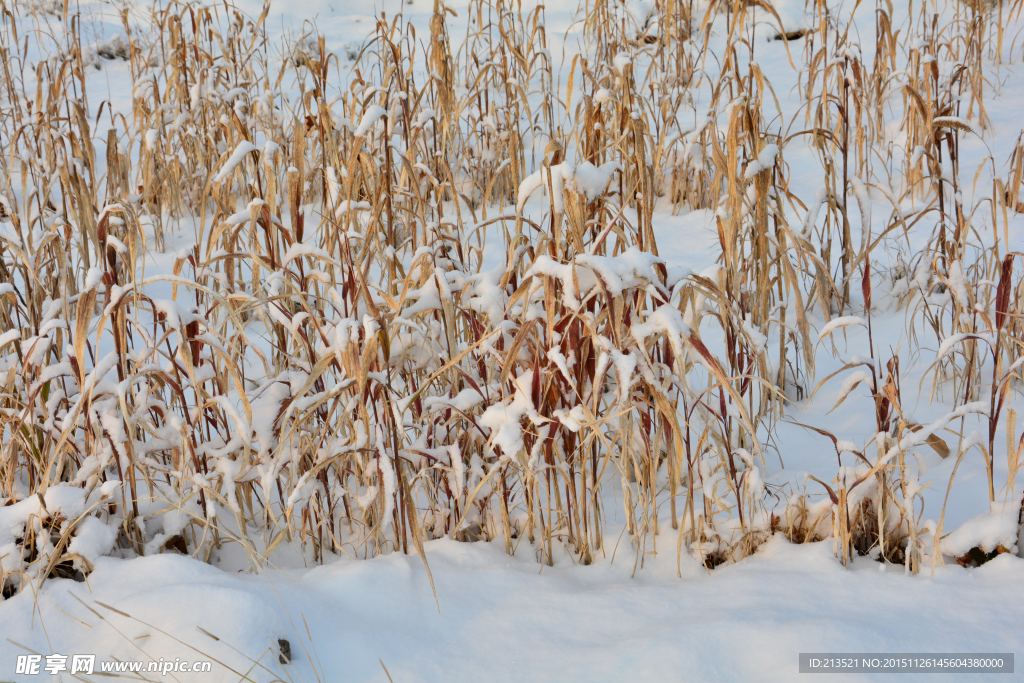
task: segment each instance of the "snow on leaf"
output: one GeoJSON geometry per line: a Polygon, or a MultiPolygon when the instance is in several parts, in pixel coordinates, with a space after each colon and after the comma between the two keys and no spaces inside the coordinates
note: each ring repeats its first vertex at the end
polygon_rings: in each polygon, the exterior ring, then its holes
{"type": "Polygon", "coordinates": [[[823,340],[837,329],[853,325],[859,325],[867,328],[867,322],[862,318],[855,316],[842,316],[844,317],[835,318],[825,325],[819,335],[819,341],[823,340]]]}
{"type": "Polygon", "coordinates": [[[219,183],[229,176],[244,159],[247,154],[259,149],[250,142],[244,141],[239,143],[221,169],[216,175],[213,180],[214,183],[219,183]]]}

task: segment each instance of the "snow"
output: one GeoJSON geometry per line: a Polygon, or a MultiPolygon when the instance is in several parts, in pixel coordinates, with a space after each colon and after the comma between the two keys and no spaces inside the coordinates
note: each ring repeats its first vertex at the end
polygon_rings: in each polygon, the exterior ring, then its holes
{"type": "Polygon", "coordinates": [[[991,553],[1001,546],[1011,553],[1016,553],[1020,528],[1018,520],[1021,508],[1021,502],[1018,498],[1004,503],[992,503],[992,512],[973,517],[941,540],[942,553],[957,557],[965,556],[971,549],[976,547],[986,553],[991,553]]]}
{"type": "Polygon", "coordinates": [[[753,179],[757,174],[770,169],[774,166],[775,160],[779,153],[779,147],[774,144],[767,144],[763,149],[755,160],[750,163],[744,173],[746,179],[753,179]]]}
{"type": "Polygon", "coordinates": [[[863,327],[867,327],[866,321],[858,316],[844,316],[831,319],[822,329],[819,335],[819,341],[823,340],[831,334],[837,329],[853,325],[858,325],[863,327]]]}
{"type": "Polygon", "coordinates": [[[531,414],[536,415],[535,409],[529,393],[533,375],[530,370],[515,379],[517,389],[514,398],[509,402],[499,402],[488,407],[478,420],[480,426],[492,431],[490,440],[496,446],[500,447],[503,459],[516,457],[524,449],[523,432],[520,419],[531,414]]]}
{"type": "Polygon", "coordinates": [[[590,255],[580,255],[575,258],[577,263],[591,269],[603,282],[613,296],[619,296],[625,288],[633,287],[643,283],[657,282],[658,278],[654,268],[655,264],[662,263],[660,258],[649,253],[641,251],[635,246],[614,257],[590,255]]]}
{"type": "MultiPolygon", "coordinates": [[[[420,559],[398,553],[369,560],[348,560],[306,571],[268,571],[258,576],[227,573],[192,559],[166,554],[129,561],[100,557],[87,585],[63,579],[49,580],[38,597],[23,593],[0,606],[4,627],[12,640],[36,652],[96,652],[101,659],[214,659],[214,675],[174,674],[180,681],[237,680],[226,668],[252,672],[252,681],[330,679],[338,671],[352,681],[387,681],[381,661],[394,681],[622,680],[677,681],[683,671],[689,680],[797,681],[799,652],[1020,652],[1019,606],[1024,599],[1024,560],[1004,555],[972,571],[954,565],[937,570],[935,578],[913,576],[862,558],[845,570],[833,554],[831,541],[793,547],[779,538],[744,562],[709,573],[685,555],[678,577],[672,539],[664,539],[672,552],[633,576],[634,559],[620,549],[617,559],[582,568],[562,559],[540,570],[532,558],[507,557],[501,544],[462,544],[445,539],[426,543],[439,609],[420,559]],[[293,663],[284,668],[278,661],[278,638],[289,640],[293,663]]],[[[10,662],[23,650],[6,639],[0,642],[0,662],[10,662]]],[[[877,680],[869,675],[847,675],[844,680],[877,680]]],[[[13,677],[18,683],[39,677],[13,677]]]]}
{"type": "Polygon", "coordinates": [[[84,517],[76,527],[75,534],[68,547],[69,552],[80,556],[88,561],[93,567],[99,558],[109,553],[114,546],[117,538],[117,530],[112,528],[95,517],[84,517]]]}
{"type": "Polygon", "coordinates": [[[936,360],[940,359],[945,356],[956,347],[957,344],[966,340],[975,339],[985,342],[991,343],[993,340],[990,335],[970,333],[958,333],[949,336],[943,339],[936,354],[936,360]]]}
{"type": "Polygon", "coordinates": [[[641,345],[644,338],[656,333],[665,333],[670,341],[673,351],[677,357],[682,356],[683,352],[683,341],[689,338],[691,332],[689,327],[684,321],[678,309],[667,304],[661,306],[648,316],[647,320],[643,323],[634,323],[631,328],[631,332],[641,345]]]}
{"type": "Polygon", "coordinates": [[[462,411],[468,411],[477,405],[484,401],[485,397],[478,391],[474,388],[468,388],[463,390],[454,397],[439,397],[435,396],[427,397],[423,402],[423,410],[426,412],[444,408],[450,406],[462,411]]]}
{"type": "Polygon", "coordinates": [[[359,124],[354,131],[354,135],[358,137],[362,137],[366,136],[381,117],[387,114],[387,111],[382,107],[378,105],[370,105],[366,110],[361,119],[359,124]]]}
{"type": "Polygon", "coordinates": [[[0,335],[0,348],[16,340],[21,339],[22,334],[20,329],[12,329],[0,335]]]}
{"type": "Polygon", "coordinates": [[[576,188],[587,196],[588,201],[592,201],[605,192],[615,172],[621,170],[621,165],[617,162],[606,162],[600,166],[596,166],[588,161],[584,161],[576,166],[574,178],[576,188]]]}
{"type": "MultiPolygon", "coordinates": [[[[564,209],[564,202],[562,190],[566,182],[573,179],[576,172],[574,166],[567,162],[553,166],[543,167],[525,178],[520,185],[517,197],[517,210],[521,211],[532,194],[542,187],[546,194],[550,185],[552,195],[551,200],[556,213],[561,213],[564,209]]],[[[595,182],[600,182],[595,179],[595,172],[587,170],[584,175],[585,188],[593,190],[595,182]]],[[[597,171],[603,173],[606,171],[597,171]]]]}
{"type": "Polygon", "coordinates": [[[628,52],[620,52],[613,58],[613,64],[617,72],[623,75],[625,71],[632,63],[632,59],[628,52]]]}
{"type": "Polygon", "coordinates": [[[244,141],[239,143],[222,167],[220,171],[214,176],[214,182],[218,183],[229,177],[239,164],[244,160],[245,156],[251,152],[259,150],[252,142],[244,141]]]}

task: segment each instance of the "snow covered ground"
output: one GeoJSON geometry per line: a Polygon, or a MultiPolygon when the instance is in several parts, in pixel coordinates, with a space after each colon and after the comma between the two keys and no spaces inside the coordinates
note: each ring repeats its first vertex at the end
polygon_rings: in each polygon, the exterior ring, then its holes
{"type": "MultiPolygon", "coordinates": [[[[633,564],[628,556],[582,568],[567,559],[543,568],[530,556],[508,557],[499,544],[463,544],[441,539],[426,544],[438,595],[436,604],[422,563],[414,556],[395,554],[365,561],[343,561],[309,570],[269,571],[264,575],[230,574],[188,558],[166,555],[127,560],[101,559],[87,584],[52,580],[39,596],[20,595],[2,606],[4,636],[38,653],[97,652],[126,661],[217,659],[215,674],[174,674],[179,681],[238,680],[237,672],[252,671],[254,680],[317,681],[388,681],[382,661],[393,681],[802,681],[835,675],[798,674],[799,652],[1021,652],[1020,608],[1024,600],[1024,561],[1006,555],[970,571],[955,565],[937,570],[935,577],[904,575],[903,570],[861,558],[843,569],[829,542],[793,546],[777,538],[743,562],[709,572],[685,556],[680,579],[671,551],[632,576],[633,564]],[[294,660],[287,668],[279,665],[277,640],[288,639],[294,660]]],[[[933,674],[843,674],[839,681],[920,680],[933,674]]],[[[1020,674],[946,675],[959,680],[1017,680],[1020,674]]],[[[7,642],[0,651],[7,667],[21,648],[7,642]]]]}
{"type": "MultiPolygon", "coordinates": [[[[872,331],[876,352],[902,356],[902,387],[908,423],[935,425],[954,455],[946,457],[921,442],[910,468],[920,485],[921,533],[932,535],[943,512],[944,559],[925,555],[921,574],[864,556],[843,567],[832,539],[796,545],[777,534],[747,559],[708,570],[667,524],[639,550],[631,545],[613,485],[607,488],[608,544],[588,567],[556,545],[554,567],[538,563],[539,551],[521,538],[514,556],[507,555],[502,540],[460,544],[446,537],[424,543],[432,581],[419,557],[398,552],[368,559],[337,557],[320,567],[288,543],[260,572],[250,574],[244,554],[229,550],[207,562],[170,553],[124,559],[81,548],[96,567],[84,583],[56,577],[0,602],[0,681],[32,681],[47,676],[14,673],[19,654],[96,654],[102,661],[211,660],[213,673],[172,673],[175,680],[394,681],[547,680],[622,681],[789,681],[815,678],[798,672],[799,652],[1024,653],[1024,542],[1019,541],[1020,479],[1012,492],[1005,425],[999,427],[993,459],[996,501],[989,507],[985,462],[976,449],[957,459],[985,430],[985,416],[968,412],[949,419],[953,397],[930,395],[932,365],[940,345],[916,345],[925,324],[894,308],[900,282],[876,290],[872,331]],[[987,551],[1009,543],[1013,550],[970,570],[950,561],[979,545],[987,551]],[[280,662],[281,640],[287,641],[291,662],[280,662]]],[[[805,492],[819,507],[826,498],[808,474],[830,483],[836,478],[836,452],[828,438],[801,425],[830,430],[852,450],[874,445],[876,407],[864,383],[833,413],[845,383],[837,377],[812,397],[796,399],[765,442],[764,505],[772,512],[772,494],[805,492]]],[[[268,23],[276,38],[304,32],[312,21],[332,51],[350,55],[373,32],[377,11],[402,12],[415,25],[427,27],[433,7],[425,0],[409,3],[314,2],[273,2],[268,23]]],[[[961,168],[980,169],[983,180],[961,190],[969,207],[990,192],[993,164],[1000,173],[1020,130],[1024,77],[1019,53],[1014,63],[990,66],[994,86],[986,109],[993,125],[981,134],[963,136],[961,168]]],[[[652,228],[667,268],[697,274],[715,266],[721,251],[713,210],[676,211],[659,203],[652,228]]],[[[796,133],[804,124],[800,98],[791,95],[798,81],[782,42],[765,40],[776,30],[765,12],[750,42],[780,101],[779,130],[796,133]]],[[[573,57],[581,48],[579,13],[573,0],[548,3],[547,28],[562,93],[573,57]]],[[[868,330],[856,321],[817,348],[816,381],[868,352],[868,330]]],[[[132,86],[127,66],[113,61],[89,76],[95,108],[103,92],[114,110],[131,111],[132,86]]],[[[785,149],[792,191],[809,205],[823,183],[812,149],[795,143],[785,149]]],[[[87,44],[117,30],[109,6],[88,5],[83,24],[87,44]]],[[[147,256],[147,275],[171,273],[175,252],[195,240],[190,234],[171,234],[167,252],[147,256]]],[[[487,233],[482,272],[504,263],[507,251],[496,223],[487,233]]],[[[803,3],[789,0],[774,3],[786,29],[807,26],[803,3]]],[[[869,221],[885,226],[893,208],[879,188],[871,190],[869,221]]],[[[1024,219],[1012,215],[1006,233],[1015,249],[1024,247],[1024,219]]],[[[548,205],[539,191],[525,202],[526,214],[540,216],[548,205]]],[[[914,243],[893,247],[893,253],[920,251],[929,236],[925,230],[914,243]]],[[[826,320],[811,310],[812,339],[825,330],[826,320]]],[[[709,347],[721,347],[720,333],[704,325],[709,347]]],[[[1024,414],[1019,390],[1013,390],[1007,404],[1024,414]]],[[[0,548],[13,541],[12,532],[0,527],[0,548]]],[[[877,680],[870,674],[845,674],[840,680],[877,680]]],[[[149,285],[152,294],[171,290],[167,282],[149,285]]],[[[790,47],[799,67],[803,49],[795,41],[790,47]]],[[[241,2],[240,8],[256,16],[262,7],[241,2]]],[[[0,517],[14,529],[14,506],[0,517]]],[[[466,3],[449,3],[465,18],[466,3]]],[[[848,12],[853,3],[837,3],[836,12],[848,12]]],[[[851,213],[859,223],[864,198],[851,213]]],[[[871,6],[856,15],[870,23],[871,6]]],[[[918,678],[888,673],[882,680],[918,678]]],[[[700,116],[699,102],[683,115],[700,116]]],[[[900,206],[905,216],[922,207],[900,206]]],[[[635,210],[623,211],[635,223],[635,210]]]]}

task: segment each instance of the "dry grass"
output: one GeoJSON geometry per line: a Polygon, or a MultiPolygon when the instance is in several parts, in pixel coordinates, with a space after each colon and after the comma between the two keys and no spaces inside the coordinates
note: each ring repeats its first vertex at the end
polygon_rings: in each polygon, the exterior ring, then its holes
{"type": "MultiPolygon", "coordinates": [[[[852,455],[831,435],[840,465],[823,504],[798,494],[769,511],[762,481],[765,449],[790,403],[813,392],[816,358],[831,351],[808,321],[856,315],[871,330],[873,286],[885,279],[908,317],[936,335],[914,346],[961,340],[933,365],[934,387],[956,410],[985,398],[990,432],[965,446],[984,452],[992,500],[996,432],[1020,386],[1022,263],[1002,232],[963,204],[959,144],[986,128],[987,65],[1006,24],[993,12],[957,4],[953,23],[935,26],[927,4],[899,20],[879,4],[875,58],[864,63],[845,25],[817,1],[809,31],[785,43],[801,70],[801,129],[779,130],[777,95],[756,63],[746,21],[766,3],[733,2],[702,22],[687,3],[670,1],[641,23],[610,2],[592,1],[583,30],[591,52],[564,71],[551,62],[544,11],[498,1],[471,3],[468,34],[451,35],[452,13],[436,1],[428,35],[397,17],[382,19],[350,68],[312,32],[283,49],[266,38],[263,21],[222,7],[171,6],[152,10],[152,31],[136,35],[126,13],[124,51],[134,82],[132,106],[101,131],[85,74],[104,49],[83,46],[65,7],[63,49],[32,66],[12,13],[0,28],[0,218],[1,291],[0,335],[0,497],[13,503],[62,484],[97,492],[106,480],[124,483],[72,520],[39,511],[16,540],[22,557],[2,559],[5,586],[90,567],[67,549],[83,520],[94,515],[118,524],[121,553],[144,555],[173,549],[209,560],[227,544],[239,544],[255,567],[283,546],[299,547],[308,561],[421,550],[426,539],[493,540],[550,564],[561,546],[584,564],[616,551],[606,505],[618,504],[638,567],[667,527],[677,531],[675,552],[697,554],[708,566],[741,559],[777,530],[797,542],[834,537],[841,557],[873,551],[916,570],[921,560],[920,498],[906,477],[907,448],[920,428],[903,415],[899,359],[872,345],[859,365],[874,401],[878,439],[852,455]],[[680,279],[657,259],[656,204],[667,201],[676,209],[716,209],[721,270],[680,279]],[[825,174],[826,193],[798,198],[790,189],[786,149],[809,140],[825,174]],[[852,226],[848,208],[868,197],[867,184],[892,195],[893,213],[885,225],[852,226]],[[882,273],[872,262],[928,227],[935,226],[928,247],[882,273]],[[719,123],[686,128],[673,113],[703,88],[719,123]],[[486,238],[505,241],[507,259],[497,271],[482,270],[486,238]],[[173,272],[146,273],[146,253],[173,254],[173,272]],[[523,211],[529,188],[545,192],[544,212],[523,211]],[[902,148],[884,145],[892,116],[906,136],[902,148]],[[723,54],[708,54],[713,29],[728,36],[723,54]],[[951,77],[939,77],[933,55],[959,64],[951,77]],[[908,215],[897,209],[912,197],[927,209],[908,215]],[[169,251],[194,229],[195,247],[169,251]]],[[[1018,207],[1024,149],[1019,144],[988,200],[1004,224],[1018,207]]],[[[1009,428],[1011,474],[1021,462],[1009,428]]],[[[1019,15],[1019,1],[997,11],[1019,15]]]]}

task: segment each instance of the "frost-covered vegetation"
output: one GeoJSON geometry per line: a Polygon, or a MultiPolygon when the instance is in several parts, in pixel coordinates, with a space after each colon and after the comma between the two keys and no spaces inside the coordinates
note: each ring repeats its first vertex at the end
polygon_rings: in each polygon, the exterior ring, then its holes
{"type": "Polygon", "coordinates": [[[830,539],[843,563],[861,554],[917,572],[955,561],[974,565],[1017,549],[1021,507],[1019,408],[1024,364],[1023,143],[1008,93],[1021,58],[1021,1],[884,3],[857,9],[822,0],[793,8],[758,0],[702,3],[590,0],[554,32],[544,5],[474,0],[455,10],[436,0],[416,16],[379,15],[364,44],[337,45],[308,24],[304,34],[269,35],[268,20],[224,5],[119,6],[120,30],[95,36],[75,5],[17,2],[4,8],[0,33],[0,577],[5,597],[52,577],[87,577],[98,557],[182,553],[232,568],[401,552],[420,554],[428,540],[489,541],[547,564],[564,557],[585,565],[617,555],[638,568],[656,554],[711,567],[743,560],[776,534],[796,544],[830,539]],[[970,502],[952,530],[944,517],[958,469],[981,472],[970,502]],[[711,261],[693,269],[665,253],[698,253],[696,225],[712,229],[711,261]]]}

